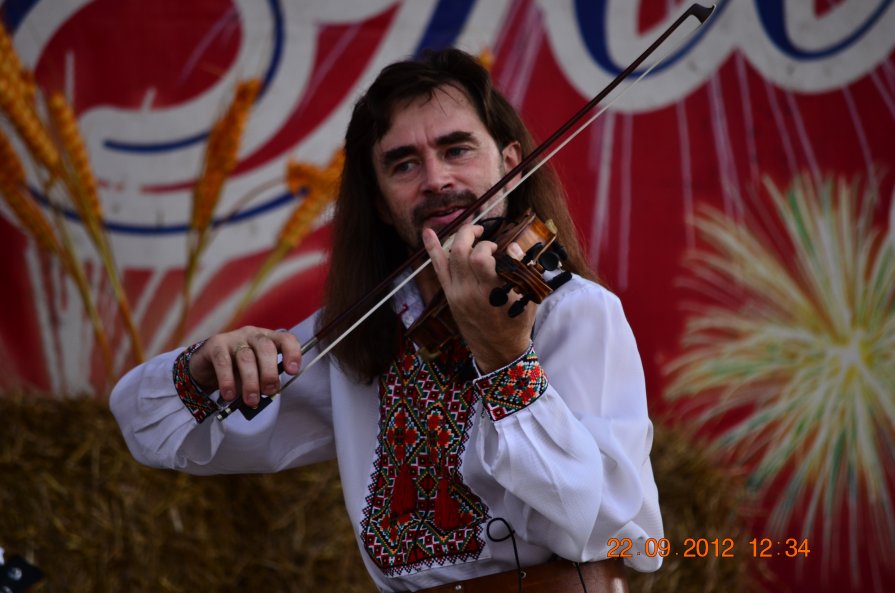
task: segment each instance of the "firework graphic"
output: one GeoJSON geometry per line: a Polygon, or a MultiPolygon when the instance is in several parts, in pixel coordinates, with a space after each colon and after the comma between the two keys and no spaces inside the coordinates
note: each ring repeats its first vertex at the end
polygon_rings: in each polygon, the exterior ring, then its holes
{"type": "Polygon", "coordinates": [[[758,495],[776,493],[767,527],[779,536],[799,522],[828,566],[832,556],[850,561],[852,581],[860,581],[859,559],[893,549],[895,526],[892,493],[895,441],[895,246],[874,221],[879,218],[877,193],[856,183],[830,179],[817,183],[803,176],[784,191],[765,181],[771,204],[770,225],[744,224],[714,209],[702,209],[692,222],[702,244],[689,255],[691,275],[687,284],[698,290],[704,302],[688,319],[680,355],[665,368],[672,379],[666,397],[699,406],[698,421],[717,435],[714,442],[723,456],[750,469],[749,485],[758,495]],[[840,549],[846,532],[848,549],[840,549]],[[862,522],[873,532],[859,530],[862,522]]]}

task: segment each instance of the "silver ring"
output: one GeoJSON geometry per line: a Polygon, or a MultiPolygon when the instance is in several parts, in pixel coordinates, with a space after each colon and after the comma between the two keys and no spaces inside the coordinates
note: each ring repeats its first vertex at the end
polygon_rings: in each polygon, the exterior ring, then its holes
{"type": "Polygon", "coordinates": [[[251,349],[251,346],[245,343],[238,345],[233,352],[233,356],[235,356],[242,350],[247,349],[251,349]]]}

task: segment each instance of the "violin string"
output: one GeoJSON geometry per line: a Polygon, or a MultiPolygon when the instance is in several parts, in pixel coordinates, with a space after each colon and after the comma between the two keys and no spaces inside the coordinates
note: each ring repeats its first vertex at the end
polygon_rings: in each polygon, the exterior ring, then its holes
{"type": "MultiPolygon", "coordinates": [[[[548,162],[561,150],[626,94],[667,58],[681,48],[700,27],[702,22],[696,28],[688,33],[675,45],[664,53],[612,99],[565,137],[559,144],[540,160],[514,184],[506,189],[488,204],[469,223],[475,224],[506,199],[513,190],[519,186],[548,162]]],[[[423,263],[395,285],[392,289],[338,336],[327,344],[311,361],[303,365],[299,372],[289,378],[271,398],[275,398],[305,372],[324,357],[344,339],[382,306],[389,302],[391,298],[432,263],[431,258],[426,258],[423,263]]],[[[220,422],[238,408],[240,399],[236,399],[220,411],[217,418],[220,422]]],[[[318,339],[312,338],[300,350],[303,355],[317,345],[318,339]]],[[[445,239],[442,248],[449,251],[456,233],[445,239]]]]}

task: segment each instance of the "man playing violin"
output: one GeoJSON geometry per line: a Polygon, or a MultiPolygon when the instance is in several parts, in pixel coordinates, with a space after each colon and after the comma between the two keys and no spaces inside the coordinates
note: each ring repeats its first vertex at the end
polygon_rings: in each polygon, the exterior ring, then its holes
{"type": "MultiPolygon", "coordinates": [[[[115,388],[110,402],[132,453],[141,463],[199,474],[269,472],[337,457],[348,511],[367,570],[381,591],[516,591],[520,577],[527,592],[602,591],[625,585],[618,561],[608,559],[610,538],[629,539],[642,552],[645,539],[662,537],[662,525],[649,457],[652,436],[639,353],[618,299],[594,281],[583,256],[557,177],[545,166],[511,192],[498,192],[488,215],[513,218],[530,208],[555,224],[568,256],[564,266],[573,276],[538,305],[529,304],[515,318],[488,302],[491,291],[504,283],[496,273],[497,245],[483,236],[483,226],[463,223],[446,250],[435,236],[533,150],[533,142],[518,114],[493,87],[487,71],[463,51],[447,50],[386,67],[355,106],[345,137],[345,164],[334,219],[330,271],[322,310],[287,333],[248,326],[160,356],[132,370],[115,388]],[[239,399],[252,408],[281,389],[278,359],[286,375],[296,375],[303,364],[300,346],[401,265],[422,245],[433,262],[321,360],[309,368],[251,423],[238,415],[221,423],[211,418],[220,406],[239,399]],[[442,291],[459,332],[435,353],[424,356],[406,331],[442,291]]],[[[626,560],[632,569],[657,570],[661,560],[642,553],[626,560]]],[[[511,244],[506,250],[518,259],[520,248],[511,244]]]]}

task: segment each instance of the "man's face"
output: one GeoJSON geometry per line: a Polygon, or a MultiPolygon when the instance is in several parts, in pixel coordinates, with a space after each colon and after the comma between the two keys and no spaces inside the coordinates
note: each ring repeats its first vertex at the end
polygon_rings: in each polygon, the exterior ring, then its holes
{"type": "MultiPolygon", "coordinates": [[[[397,105],[392,114],[391,127],[373,148],[374,169],[384,202],[378,208],[381,220],[393,226],[403,241],[411,248],[419,247],[422,229],[429,227],[437,231],[449,223],[520,161],[521,149],[517,141],[500,150],[480,119],[465,93],[450,85],[437,88],[432,98],[422,97],[397,105]]],[[[505,202],[501,202],[487,216],[501,216],[506,210],[505,202]]]]}

